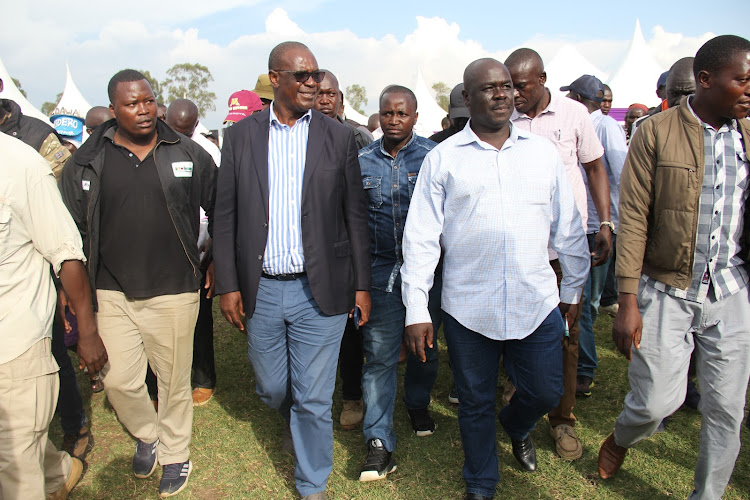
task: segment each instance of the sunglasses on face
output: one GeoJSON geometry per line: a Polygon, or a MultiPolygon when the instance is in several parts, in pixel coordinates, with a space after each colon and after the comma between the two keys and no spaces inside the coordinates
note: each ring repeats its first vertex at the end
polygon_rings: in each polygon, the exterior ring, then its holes
{"type": "Polygon", "coordinates": [[[308,81],[311,77],[315,83],[320,83],[324,78],[326,73],[323,71],[315,71],[311,72],[303,71],[279,70],[275,70],[276,72],[283,73],[287,73],[292,75],[297,82],[302,83],[308,81]]]}

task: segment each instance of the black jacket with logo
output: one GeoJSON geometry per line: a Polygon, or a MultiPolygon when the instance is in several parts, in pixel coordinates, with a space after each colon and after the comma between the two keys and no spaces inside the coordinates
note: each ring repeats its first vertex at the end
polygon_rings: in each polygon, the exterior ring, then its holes
{"type": "MultiPolygon", "coordinates": [[[[217,169],[210,155],[200,146],[185,136],[174,131],[160,120],[156,120],[158,139],[153,154],[159,178],[171,217],[187,258],[192,266],[197,290],[200,286],[201,274],[197,243],[199,235],[199,207],[203,207],[209,220],[209,234],[212,232],[217,173],[217,169]],[[179,162],[192,162],[192,176],[176,175],[172,164],[179,162]]],[[[66,164],[60,180],[62,197],[78,228],[82,238],[92,292],[95,293],[96,274],[99,262],[100,180],[104,165],[106,130],[116,126],[116,121],[112,119],[96,129],[86,142],[76,152],[66,164]]]]}

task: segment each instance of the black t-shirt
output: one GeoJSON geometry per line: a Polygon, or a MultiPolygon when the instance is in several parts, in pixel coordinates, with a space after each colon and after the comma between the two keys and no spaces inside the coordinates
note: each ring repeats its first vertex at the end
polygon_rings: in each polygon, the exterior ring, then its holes
{"type": "Polygon", "coordinates": [[[108,140],[105,144],[105,158],[101,176],[100,258],[96,281],[97,289],[122,291],[128,298],[142,298],[196,291],[194,271],[169,213],[154,159],[153,149],[143,161],[127,149],[108,140]]]}

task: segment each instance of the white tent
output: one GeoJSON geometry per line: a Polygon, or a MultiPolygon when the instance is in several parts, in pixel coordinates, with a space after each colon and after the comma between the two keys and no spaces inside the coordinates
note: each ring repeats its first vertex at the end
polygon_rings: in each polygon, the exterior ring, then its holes
{"type": "Polygon", "coordinates": [[[443,118],[447,116],[447,112],[440,107],[435,100],[432,92],[425,82],[420,70],[418,70],[416,84],[412,89],[416,96],[418,103],[418,119],[414,129],[419,136],[428,137],[441,130],[442,130],[441,122],[443,118]]]}
{"type": "Polygon", "coordinates": [[[37,118],[48,124],[50,123],[49,118],[36,108],[23,96],[14,83],[10,75],[0,59],[0,78],[3,82],[3,89],[0,93],[0,98],[8,99],[17,103],[20,107],[23,114],[37,118]]]}
{"type": "Polygon", "coordinates": [[[581,76],[586,74],[595,76],[605,83],[609,75],[592,64],[572,45],[567,44],[560,48],[554,58],[547,64],[545,64],[545,70],[547,74],[547,86],[550,90],[559,92],[560,87],[568,85],[581,76]]]}
{"type": "Polygon", "coordinates": [[[367,126],[368,121],[368,117],[360,113],[344,98],[344,113],[347,119],[353,120],[363,126],[367,126]]]}
{"type": "Polygon", "coordinates": [[[609,83],[613,93],[613,107],[625,108],[634,103],[642,103],[648,106],[655,104],[658,99],[655,94],[657,80],[664,69],[655,60],[644,38],[639,20],[636,20],[635,30],[626,56],[609,83]]]}
{"type": "Polygon", "coordinates": [[[75,84],[68,66],[66,62],[66,82],[63,94],[60,100],[51,114],[51,116],[56,116],[60,115],[71,116],[85,119],[86,114],[91,108],[91,106],[82,95],[75,84]]]}

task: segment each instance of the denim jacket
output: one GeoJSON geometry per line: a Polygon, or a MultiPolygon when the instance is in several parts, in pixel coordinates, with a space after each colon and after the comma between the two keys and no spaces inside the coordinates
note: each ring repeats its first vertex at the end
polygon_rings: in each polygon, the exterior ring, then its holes
{"type": "Polygon", "coordinates": [[[385,291],[400,293],[401,289],[400,269],[403,262],[402,245],[403,232],[413,190],[424,158],[436,145],[433,141],[419,136],[414,133],[408,143],[393,158],[382,148],[382,138],[359,150],[359,161],[362,174],[362,180],[368,204],[368,217],[370,232],[370,252],[373,288],[385,291]]]}

